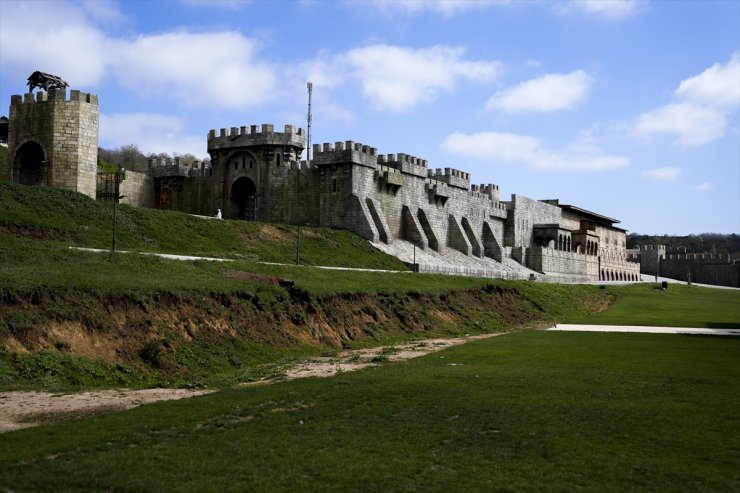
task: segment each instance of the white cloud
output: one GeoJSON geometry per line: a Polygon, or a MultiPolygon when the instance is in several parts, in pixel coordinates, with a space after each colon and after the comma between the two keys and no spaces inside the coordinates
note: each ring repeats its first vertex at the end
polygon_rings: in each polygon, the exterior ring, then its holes
{"type": "Polygon", "coordinates": [[[705,181],[695,187],[696,191],[703,193],[709,191],[711,188],[711,183],[705,181]]]}
{"type": "Polygon", "coordinates": [[[463,59],[464,51],[461,47],[435,46],[430,48],[416,49],[386,45],[373,45],[347,51],[341,58],[341,63],[349,65],[352,76],[360,81],[365,95],[377,109],[401,112],[423,102],[433,101],[440,91],[451,92],[459,80],[468,80],[479,82],[491,81],[497,74],[500,66],[497,62],[481,61],[470,61],[463,59]]]}
{"type": "Polygon", "coordinates": [[[723,65],[716,63],[696,76],[683,80],[675,92],[677,97],[699,104],[705,104],[721,108],[736,109],[740,102],[740,52],[735,52],[727,63],[723,65]]]}
{"type": "Polygon", "coordinates": [[[189,7],[202,8],[200,7],[236,10],[250,2],[250,0],[180,0],[180,3],[189,7]]]}
{"type": "Polygon", "coordinates": [[[92,86],[100,82],[105,73],[105,67],[103,47],[104,35],[86,21],[85,11],[75,4],[51,1],[52,2],[3,2],[0,18],[0,69],[5,73],[13,73],[22,74],[23,80],[35,70],[39,70],[57,75],[78,87],[92,86]]]}
{"type": "Polygon", "coordinates": [[[185,125],[183,121],[173,116],[149,113],[121,113],[117,114],[100,114],[100,133],[99,138],[101,147],[112,149],[123,145],[134,144],[145,154],[154,153],[173,153],[184,154],[189,153],[201,158],[207,157],[205,136],[185,135],[185,125]]]}
{"type": "Polygon", "coordinates": [[[606,20],[615,21],[619,21],[639,13],[644,10],[647,4],[647,0],[571,0],[565,3],[560,3],[556,4],[555,9],[559,12],[564,14],[581,13],[589,15],[606,20]]]}
{"type": "Polygon", "coordinates": [[[135,91],[139,90],[152,95],[174,97],[183,105],[215,105],[223,107],[243,107],[261,104],[269,101],[274,94],[276,79],[274,69],[256,59],[257,43],[235,32],[191,33],[180,31],[148,36],[140,36],[131,40],[112,40],[106,46],[112,71],[123,86],[135,91]]]}
{"type": "Polygon", "coordinates": [[[343,83],[346,78],[346,72],[340,64],[339,57],[333,56],[326,50],[321,50],[316,58],[303,62],[295,69],[288,67],[287,72],[305,88],[305,81],[311,81],[316,89],[322,88],[327,89],[333,88],[343,83]]]}
{"type": "Polygon", "coordinates": [[[93,18],[102,22],[118,22],[124,20],[125,16],[121,11],[117,2],[110,0],[80,0],[80,6],[93,18]]]}
{"type": "Polygon", "coordinates": [[[487,110],[498,109],[509,113],[532,112],[551,112],[570,108],[581,102],[588,96],[592,83],[592,77],[582,70],[578,70],[567,74],[550,74],[534,79],[520,83],[513,87],[499,92],[489,99],[486,105],[487,110]]]}
{"type": "Polygon", "coordinates": [[[724,134],[726,125],[726,118],[723,113],[712,108],[686,103],[676,103],[664,106],[642,114],[638,117],[635,129],[638,135],[667,134],[676,135],[680,143],[687,146],[698,146],[719,138],[724,134]]]}
{"type": "Polygon", "coordinates": [[[410,15],[419,14],[425,12],[431,12],[449,16],[473,10],[481,10],[498,5],[507,5],[511,3],[511,0],[366,0],[362,1],[352,0],[354,1],[346,0],[343,2],[347,7],[355,8],[358,4],[378,11],[387,16],[402,15],[410,15]]]}
{"type": "Polygon", "coordinates": [[[0,67],[4,72],[29,74],[34,70],[40,70],[60,76],[76,88],[96,86],[107,76],[112,76],[121,86],[148,96],[171,98],[183,105],[234,108],[242,108],[266,103],[275,95],[276,69],[258,58],[259,44],[235,31],[190,33],[186,30],[127,38],[107,37],[91,23],[93,17],[106,20],[119,20],[115,4],[90,2],[79,4],[59,2],[5,2],[0,20],[0,67]],[[41,34],[48,42],[38,42],[41,34]]]}
{"type": "Polygon", "coordinates": [[[647,170],[642,172],[642,176],[647,179],[652,181],[671,182],[675,181],[680,175],[682,171],[680,168],[674,167],[663,167],[647,170]]]}
{"type": "Polygon", "coordinates": [[[551,151],[537,138],[515,134],[494,132],[483,132],[472,134],[465,134],[457,132],[448,136],[442,144],[443,149],[449,152],[470,158],[525,165],[536,170],[549,171],[605,171],[628,166],[630,162],[628,157],[606,154],[586,138],[580,138],[561,151],[551,151]]]}
{"type": "Polygon", "coordinates": [[[679,102],[672,103],[644,113],[639,116],[634,125],[634,131],[641,136],[648,136],[654,134],[664,134],[675,135],[680,143],[686,146],[699,146],[720,138],[726,133],[728,115],[737,110],[740,103],[740,52],[735,52],[725,65],[716,63],[698,75],[683,80],[675,91],[675,95],[679,102]]]}

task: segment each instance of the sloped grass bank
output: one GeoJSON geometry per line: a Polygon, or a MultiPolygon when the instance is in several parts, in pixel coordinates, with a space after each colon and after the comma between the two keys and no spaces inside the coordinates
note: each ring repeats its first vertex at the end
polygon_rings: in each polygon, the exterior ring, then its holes
{"type": "Polygon", "coordinates": [[[627,286],[607,286],[606,291],[614,301],[606,311],[590,314],[570,315],[562,322],[580,324],[665,326],[678,327],[731,328],[740,329],[740,290],[709,288],[679,284],[669,284],[668,289],[662,290],[660,284],[646,283],[627,286]]]}
{"type": "Polygon", "coordinates": [[[154,404],[126,412],[0,435],[0,488],[16,491],[347,491],[733,491],[739,490],[740,426],[735,414],[740,404],[740,338],[674,335],[551,333],[527,330],[460,346],[420,358],[327,379],[307,379],[231,390],[189,400],[154,404]]]}
{"type": "Polygon", "coordinates": [[[552,322],[566,314],[594,310],[606,303],[600,291],[587,286],[553,287],[524,283],[491,283],[464,290],[361,292],[315,294],[302,289],[257,282],[254,289],[247,291],[116,291],[67,289],[0,290],[0,384],[0,388],[73,388],[77,387],[230,385],[259,378],[264,370],[261,365],[342,348],[356,348],[432,337],[495,332],[552,322]]]}
{"type": "MultiPolygon", "coordinates": [[[[121,204],[117,217],[117,248],[128,250],[242,258],[273,262],[294,262],[296,251],[297,228],[292,226],[241,221],[222,221],[199,218],[179,212],[136,208],[121,204]]],[[[0,239],[4,244],[7,238],[28,238],[58,244],[110,249],[112,233],[112,204],[96,201],[79,193],[42,187],[31,187],[0,182],[0,239]]],[[[325,265],[397,270],[408,270],[404,263],[393,257],[380,252],[363,239],[347,231],[322,228],[301,228],[300,255],[302,263],[310,265],[325,265]]]]}

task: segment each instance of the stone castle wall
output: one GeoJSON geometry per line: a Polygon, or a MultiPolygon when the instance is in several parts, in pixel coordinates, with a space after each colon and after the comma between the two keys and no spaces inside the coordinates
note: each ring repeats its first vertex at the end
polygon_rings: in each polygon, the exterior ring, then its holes
{"type": "Polygon", "coordinates": [[[15,95],[11,97],[9,129],[8,156],[10,166],[11,182],[43,185],[76,191],[95,198],[96,192],[96,182],[99,112],[97,96],[75,90],[71,90],[69,100],[65,89],[54,89],[48,93],[41,91],[35,94],[15,95]],[[38,147],[42,155],[37,159],[34,149],[38,147]]]}
{"type": "Polygon", "coordinates": [[[154,179],[147,173],[127,171],[125,180],[120,183],[120,194],[124,196],[120,202],[126,204],[136,207],[151,208],[155,208],[155,198],[154,179]]]}
{"type": "Polygon", "coordinates": [[[729,255],[722,255],[706,253],[686,253],[685,248],[679,252],[667,253],[666,245],[639,245],[634,249],[629,251],[627,256],[640,263],[642,273],[661,276],[683,281],[721,286],[740,287],[740,263],[733,262],[729,255]]]}
{"type": "Polygon", "coordinates": [[[515,247],[524,247],[529,246],[534,235],[534,226],[537,224],[560,224],[562,214],[560,208],[545,202],[536,200],[520,195],[514,194],[511,201],[505,203],[512,212],[508,215],[506,223],[506,233],[505,242],[506,246],[515,247]]]}
{"type": "Polygon", "coordinates": [[[442,254],[449,247],[468,255],[501,259],[502,253],[504,222],[507,212],[505,206],[498,202],[498,187],[491,185],[470,187],[469,174],[449,168],[433,170],[427,169],[425,160],[404,154],[378,155],[375,148],[350,141],[314,147],[314,161],[320,172],[323,194],[320,214],[334,227],[342,227],[356,231],[372,241],[388,243],[394,239],[407,240],[422,249],[430,248],[442,254]]]}
{"type": "MultiPolygon", "coordinates": [[[[299,161],[305,146],[304,130],[288,125],[278,132],[271,123],[210,131],[206,140],[211,163],[186,165],[180,160],[152,159],[147,173],[128,172],[119,189],[124,202],[135,206],[175,210],[200,215],[214,215],[219,208],[224,219],[240,219],[348,229],[371,241],[389,245],[401,239],[434,257],[478,259],[465,265],[447,264],[443,271],[492,272],[514,278],[544,273],[552,279],[589,280],[618,278],[624,281],[636,277],[637,267],[625,257],[625,231],[611,225],[617,221],[569,206],[560,206],[557,200],[541,201],[514,194],[510,201],[501,201],[497,184],[471,185],[469,173],[452,168],[429,169],[426,160],[405,154],[378,154],[376,148],[351,141],[314,145],[312,161],[299,161]]],[[[110,180],[97,174],[98,105],[96,96],[72,90],[68,100],[64,89],[12,97],[11,104],[9,155],[12,181],[70,189],[96,197],[96,183],[106,187],[99,196],[111,198],[110,180]]],[[[431,264],[424,267],[428,272],[439,268],[431,264]]]]}

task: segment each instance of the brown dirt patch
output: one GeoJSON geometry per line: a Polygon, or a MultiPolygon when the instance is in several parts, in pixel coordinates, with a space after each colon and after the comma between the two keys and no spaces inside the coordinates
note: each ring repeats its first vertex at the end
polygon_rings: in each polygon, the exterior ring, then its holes
{"type": "MultiPolygon", "coordinates": [[[[212,390],[156,389],[134,390],[121,389],[93,391],[69,394],[54,394],[49,392],[23,391],[0,392],[0,433],[40,425],[80,419],[96,415],[126,410],[157,401],[174,400],[208,394],[212,390]]],[[[404,344],[366,349],[340,351],[336,356],[312,358],[303,362],[275,369],[272,377],[244,385],[268,384],[278,381],[310,377],[328,377],[390,362],[402,361],[421,356],[470,341],[496,336],[500,333],[445,339],[430,339],[404,344]]]]}
{"type": "Polygon", "coordinates": [[[250,281],[270,284],[275,285],[279,284],[280,279],[275,277],[259,274],[242,271],[227,270],[222,273],[226,277],[250,281]]]}
{"type": "Polygon", "coordinates": [[[270,225],[261,225],[260,230],[261,235],[267,239],[274,240],[278,242],[282,242],[286,240],[293,235],[290,235],[285,231],[277,227],[270,225]]]}
{"type": "Polygon", "coordinates": [[[479,335],[454,338],[438,338],[397,345],[355,350],[347,350],[339,352],[334,356],[319,357],[311,358],[306,361],[281,368],[275,368],[274,376],[255,382],[248,383],[243,385],[251,385],[269,383],[279,380],[290,380],[298,378],[315,377],[330,377],[339,373],[355,371],[370,366],[376,366],[389,362],[403,361],[475,340],[494,337],[504,333],[492,333],[479,335]]]}
{"type": "Polygon", "coordinates": [[[206,394],[213,391],[206,390],[163,389],[147,389],[143,390],[105,390],[68,394],[54,394],[47,392],[26,391],[0,392],[0,433],[44,424],[77,419],[99,414],[130,409],[141,405],[164,400],[172,400],[206,394]]]}

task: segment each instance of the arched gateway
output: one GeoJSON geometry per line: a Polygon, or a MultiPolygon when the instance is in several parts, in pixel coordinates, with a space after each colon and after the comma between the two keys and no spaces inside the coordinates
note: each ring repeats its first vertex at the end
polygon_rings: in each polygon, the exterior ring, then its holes
{"type": "Polygon", "coordinates": [[[41,146],[37,143],[33,141],[29,141],[21,145],[15,153],[12,166],[13,170],[13,181],[25,185],[45,185],[47,181],[48,163],[45,159],[45,155],[41,146]]]}
{"type": "Polygon", "coordinates": [[[229,219],[235,219],[248,220],[252,221],[257,219],[257,193],[255,184],[249,177],[240,177],[232,184],[230,192],[230,204],[229,219]]]}

